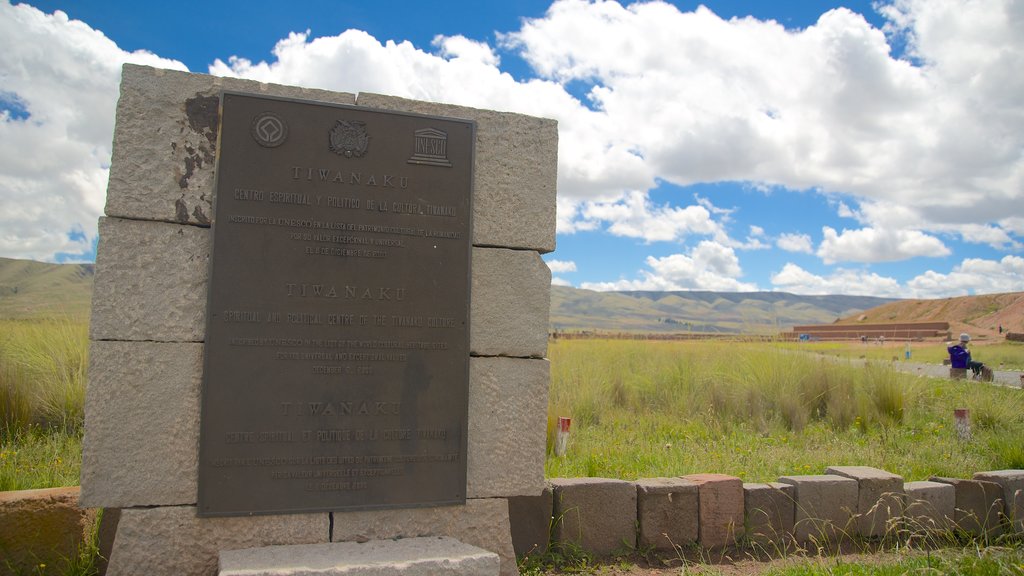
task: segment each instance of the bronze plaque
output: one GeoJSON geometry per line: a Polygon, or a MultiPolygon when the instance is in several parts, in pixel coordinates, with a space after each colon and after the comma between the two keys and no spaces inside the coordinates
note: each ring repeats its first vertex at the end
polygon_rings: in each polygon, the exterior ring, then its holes
{"type": "Polygon", "coordinates": [[[405,507],[464,503],[466,482],[469,304],[474,124],[468,121],[232,93],[223,93],[201,411],[198,511],[203,516],[405,507]]]}

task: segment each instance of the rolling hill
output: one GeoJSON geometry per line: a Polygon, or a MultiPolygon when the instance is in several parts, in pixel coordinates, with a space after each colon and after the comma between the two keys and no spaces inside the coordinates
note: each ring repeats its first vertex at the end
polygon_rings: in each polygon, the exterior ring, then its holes
{"type": "Polygon", "coordinates": [[[0,258],[0,319],[28,319],[48,317],[59,315],[82,321],[88,320],[93,286],[94,264],[53,264],[24,260],[0,258]]]}
{"type": "Polygon", "coordinates": [[[999,338],[999,327],[1003,326],[1003,331],[1024,332],[1024,292],[997,294],[957,297],[932,300],[922,300],[916,299],[895,301],[858,313],[850,314],[838,322],[844,324],[936,321],[946,321],[950,323],[950,332],[956,334],[967,332],[977,339],[999,338]]]}
{"type": "Polygon", "coordinates": [[[827,295],[821,296],[805,296],[779,292],[732,293],[693,291],[669,292],[598,292],[553,285],[551,296],[550,329],[559,331],[686,332],[772,334],[789,329],[796,324],[827,323],[894,301],[894,299],[858,296],[827,295]]]}

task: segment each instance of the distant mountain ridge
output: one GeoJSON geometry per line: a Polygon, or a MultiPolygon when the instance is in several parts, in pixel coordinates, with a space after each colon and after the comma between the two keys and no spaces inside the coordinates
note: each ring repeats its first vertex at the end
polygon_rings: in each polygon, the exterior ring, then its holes
{"type": "Polygon", "coordinates": [[[662,292],[644,291],[600,292],[553,285],[551,297],[550,329],[560,331],[645,332],[691,332],[718,333],[771,334],[790,329],[793,325],[802,324],[829,323],[898,300],[868,296],[822,295],[807,296],[781,292],[731,292],[685,291],[662,292]]]}
{"type": "Polygon", "coordinates": [[[81,321],[88,320],[93,286],[94,264],[56,264],[5,258],[0,258],[0,319],[29,319],[62,316],[81,321]]]}

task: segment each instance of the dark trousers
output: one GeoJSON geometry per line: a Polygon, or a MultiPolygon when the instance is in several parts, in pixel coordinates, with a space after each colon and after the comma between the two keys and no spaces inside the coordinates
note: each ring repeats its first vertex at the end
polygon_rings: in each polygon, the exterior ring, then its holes
{"type": "Polygon", "coordinates": [[[980,362],[970,361],[968,363],[968,367],[972,372],[973,375],[979,375],[981,372],[984,365],[980,362]]]}

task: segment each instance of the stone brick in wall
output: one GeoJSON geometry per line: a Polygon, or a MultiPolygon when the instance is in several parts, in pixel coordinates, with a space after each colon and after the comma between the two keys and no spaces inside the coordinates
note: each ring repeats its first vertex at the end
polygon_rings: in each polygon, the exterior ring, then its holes
{"type": "Polygon", "coordinates": [[[597,478],[556,478],[551,480],[553,488],[555,525],[553,541],[575,543],[590,553],[600,556],[610,555],[619,549],[636,547],[637,491],[633,483],[615,479],[597,478]]]}
{"type": "Polygon", "coordinates": [[[894,523],[902,516],[903,494],[903,478],[883,470],[866,466],[833,466],[827,468],[826,473],[850,478],[858,481],[857,534],[867,537],[876,537],[895,532],[898,527],[894,523]]]}
{"type": "Polygon", "coordinates": [[[904,483],[905,500],[904,521],[904,528],[914,533],[924,533],[948,530],[953,526],[955,503],[955,490],[952,485],[943,483],[927,481],[916,481],[904,483]]]}
{"type": "Polygon", "coordinates": [[[471,332],[470,342],[472,354],[489,356],[500,355],[522,357],[546,357],[551,275],[550,270],[535,251],[482,248],[474,248],[472,262],[471,332]]]}
{"type": "Polygon", "coordinates": [[[506,499],[471,499],[463,506],[456,506],[368,511],[338,512],[333,513],[333,542],[361,541],[424,536],[449,536],[463,542],[498,554],[501,561],[501,575],[512,576],[518,574],[510,533],[508,506],[506,499]]]}
{"type": "Polygon", "coordinates": [[[315,574],[319,576],[380,576],[384,574],[400,574],[404,576],[497,576],[499,572],[499,557],[495,554],[448,537],[423,537],[380,541],[278,546],[221,551],[218,576],[296,576],[300,566],[304,574],[315,574]]]}
{"type": "Polygon", "coordinates": [[[95,511],[81,510],[78,505],[79,487],[0,492],[0,575],[54,573],[66,560],[77,556],[79,546],[84,540],[95,518],[95,511]]]}
{"type": "Polygon", "coordinates": [[[547,359],[531,359],[492,357],[473,357],[470,361],[469,411],[467,495],[472,498],[539,495],[545,487],[544,472],[549,366],[547,359]]]}
{"type": "Polygon", "coordinates": [[[536,250],[545,254],[555,249],[555,194],[558,142],[557,123],[553,120],[502,112],[418,101],[362,92],[357,98],[358,105],[380,109],[470,119],[477,122],[477,149],[474,170],[474,185],[473,244],[483,246],[497,246],[536,250]]]}
{"type": "Polygon", "coordinates": [[[642,549],[652,548],[657,550],[674,552],[681,547],[689,546],[698,540],[699,511],[698,483],[682,478],[647,478],[636,481],[637,501],[638,547],[642,549]]]}
{"type": "Polygon", "coordinates": [[[954,526],[972,535],[977,536],[987,535],[993,537],[1002,534],[1000,522],[1004,507],[1002,486],[994,482],[943,477],[930,477],[931,481],[953,485],[955,492],[955,503],[954,526]]]}
{"type": "Polygon", "coordinates": [[[202,370],[202,343],[181,343],[92,341],[90,351],[89,384],[87,390],[81,476],[83,506],[123,508],[137,506],[192,504],[196,502],[199,419],[199,393],[202,370]]]}
{"type": "Polygon", "coordinates": [[[200,518],[196,516],[196,508],[191,506],[164,506],[166,507],[127,509],[123,510],[107,572],[108,576],[214,576],[217,572],[218,554],[220,550],[276,545],[321,543],[328,542],[330,531],[330,518],[328,513],[240,517],[200,518]]]}
{"type": "Polygon", "coordinates": [[[127,220],[116,218],[101,218],[100,223],[90,333],[92,340],[141,340],[197,342],[204,340],[207,302],[207,285],[210,250],[209,229],[164,223],[127,220]]]}
{"type": "Polygon", "coordinates": [[[1011,522],[1016,532],[1024,532],[1024,510],[1014,509],[1016,492],[1024,489],[1024,470],[1005,470],[978,472],[973,475],[973,479],[994,482],[998,484],[1003,488],[1004,514],[1011,522]]]}
{"type": "Polygon", "coordinates": [[[551,535],[553,514],[553,493],[550,485],[546,485],[540,495],[526,496],[516,496],[508,499],[511,530],[514,549],[517,557],[543,554],[548,550],[551,535]]]}
{"type": "Polygon", "coordinates": [[[753,541],[763,544],[771,543],[789,545],[794,529],[794,517],[795,511],[794,486],[773,481],[772,483],[743,483],[744,495],[745,535],[753,541]]]}
{"type": "Polygon", "coordinates": [[[853,519],[857,509],[858,495],[858,484],[856,480],[834,475],[799,475],[779,477],[778,482],[794,486],[795,511],[794,520],[794,536],[798,542],[816,542],[823,545],[833,543],[849,537],[856,527],[853,519]]]}
{"type": "Polygon", "coordinates": [[[744,524],[744,497],[743,484],[741,478],[720,474],[695,474],[682,477],[698,484],[699,508],[699,540],[702,546],[709,548],[726,546],[730,545],[743,536],[744,524]]]}
{"type": "Polygon", "coordinates": [[[351,105],[356,102],[353,94],[269,84],[253,81],[158,69],[126,63],[122,69],[121,91],[117,106],[116,122],[105,212],[108,216],[208,226],[211,220],[219,110],[220,91],[225,90],[351,105]]]}

